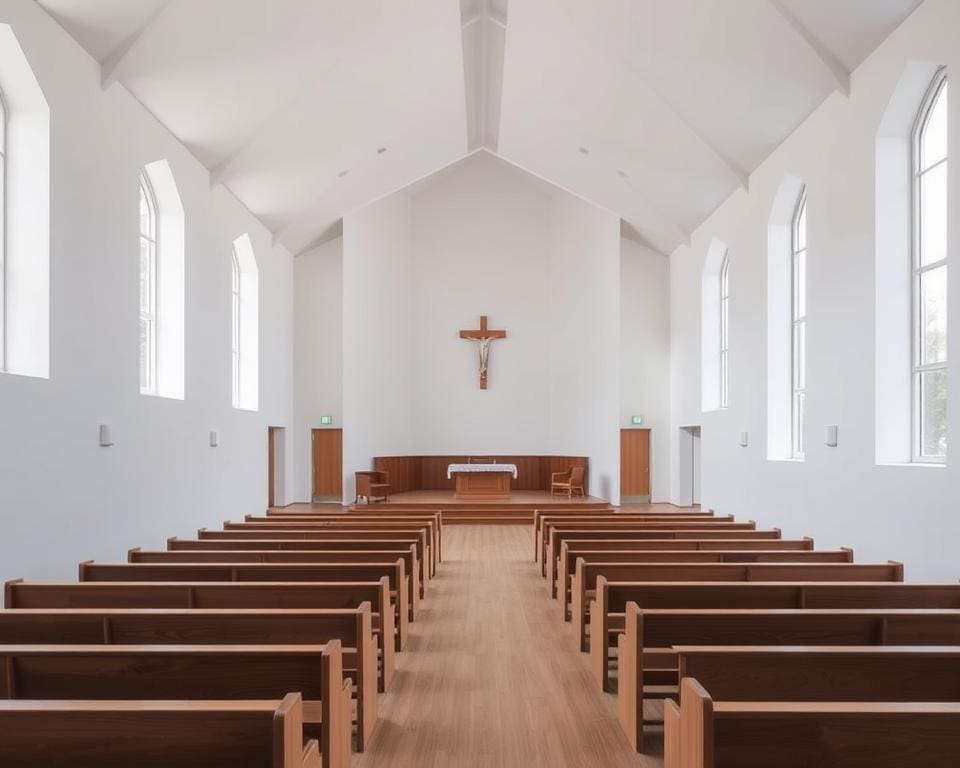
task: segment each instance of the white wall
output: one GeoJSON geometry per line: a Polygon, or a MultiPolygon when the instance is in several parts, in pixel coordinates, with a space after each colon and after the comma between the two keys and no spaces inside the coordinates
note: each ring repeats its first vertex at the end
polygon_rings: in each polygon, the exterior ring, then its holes
{"type": "Polygon", "coordinates": [[[332,427],[342,427],[342,343],[343,333],[342,274],[343,241],[339,237],[295,258],[294,265],[294,486],[293,498],[299,501],[310,501],[312,494],[312,429],[321,427],[320,416],[329,415],[333,421],[332,427]]]}
{"type": "Polygon", "coordinates": [[[343,378],[342,383],[344,500],[352,500],[355,493],[354,470],[370,469],[373,455],[408,455],[413,447],[411,342],[412,330],[412,241],[412,201],[405,194],[395,194],[345,216],[343,224],[343,378]]]}
{"type": "Polygon", "coordinates": [[[131,545],[160,546],[168,535],[188,535],[227,518],[264,510],[267,493],[267,424],[289,425],[292,415],[292,258],[283,248],[272,248],[270,234],[223,189],[210,190],[207,171],[118,84],[103,92],[98,65],[31,1],[7,0],[1,21],[11,24],[49,102],[51,117],[50,380],[0,374],[0,577],[73,578],[80,559],[121,560],[131,545]],[[185,401],[140,396],[138,381],[138,173],[144,164],[162,158],[169,160],[186,214],[185,401]],[[260,268],[260,412],[241,412],[231,409],[230,321],[230,242],[243,231],[250,233],[260,268]],[[97,446],[98,423],[111,424],[117,445],[104,449],[97,446]],[[209,448],[209,430],[220,432],[220,447],[209,448]]]}
{"type": "Polygon", "coordinates": [[[483,151],[406,190],[345,217],[343,241],[343,403],[345,498],[352,498],[352,471],[369,467],[372,456],[394,453],[564,453],[589,455],[592,459],[591,490],[619,497],[619,279],[620,254],[619,219],[533,177],[483,151]],[[477,327],[480,314],[488,314],[491,328],[506,328],[508,337],[491,345],[488,391],[479,390],[475,345],[457,337],[460,329],[477,327]]]}
{"type": "Polygon", "coordinates": [[[550,443],[554,454],[585,455],[589,457],[589,492],[614,504],[620,501],[620,445],[618,423],[620,405],[620,219],[609,212],[588,204],[564,192],[552,196],[550,207],[549,336],[551,362],[549,372],[550,411],[550,443]]]}
{"type": "MultiPolygon", "coordinates": [[[[960,538],[958,462],[953,458],[945,468],[875,465],[874,410],[875,374],[875,140],[885,108],[909,62],[923,61],[947,64],[951,73],[960,72],[960,4],[946,0],[928,0],[854,72],[851,97],[833,94],[751,177],[749,194],[737,191],[671,258],[671,320],[672,456],[677,458],[679,426],[702,423],[703,503],[721,512],[756,518],[763,526],[780,525],[787,535],[812,534],[820,546],[853,545],[859,560],[903,559],[908,579],[957,579],[960,572],[953,549],[960,538]],[[768,220],[780,184],[788,174],[806,181],[808,192],[808,350],[806,462],[766,460],[766,271],[768,220]],[[699,285],[704,259],[714,236],[727,243],[730,253],[730,407],[725,411],[700,414],[699,285]],[[824,446],[824,426],[839,424],[839,447],[824,446]],[[749,431],[749,447],[738,447],[739,431],[749,431]]],[[[960,280],[950,281],[949,351],[951,383],[960,379],[960,280]]],[[[951,193],[950,258],[956,262],[960,240],[960,195],[951,193]]],[[[948,426],[955,446],[960,435],[960,386],[951,386],[948,426]]],[[[951,153],[960,156],[960,99],[954,98],[950,108],[951,153]]],[[[951,190],[960,189],[960,163],[951,163],[951,190]]],[[[674,471],[671,490],[675,496],[680,483],[674,471]]]]}
{"type": "Polygon", "coordinates": [[[643,415],[643,426],[651,429],[651,501],[664,502],[670,500],[670,284],[669,261],[662,255],[624,237],[621,242],[620,281],[621,330],[620,357],[620,427],[630,427],[632,415],[643,415]]]}

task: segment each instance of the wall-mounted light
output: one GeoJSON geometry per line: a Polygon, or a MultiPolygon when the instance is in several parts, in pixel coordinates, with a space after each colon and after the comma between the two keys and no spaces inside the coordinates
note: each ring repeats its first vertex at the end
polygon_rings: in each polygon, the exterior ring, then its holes
{"type": "Polygon", "coordinates": [[[838,425],[828,425],[825,429],[825,444],[830,447],[837,447],[838,443],[838,425]]]}
{"type": "Polygon", "coordinates": [[[748,431],[741,431],[739,438],[739,445],[742,447],[748,447],[748,431]]]}
{"type": "Polygon", "coordinates": [[[112,431],[110,425],[106,424],[99,424],[99,445],[102,447],[109,447],[115,445],[112,436],[112,431]]]}
{"type": "Polygon", "coordinates": [[[217,430],[211,430],[209,434],[209,443],[210,447],[218,447],[219,443],[219,436],[217,430]]]}

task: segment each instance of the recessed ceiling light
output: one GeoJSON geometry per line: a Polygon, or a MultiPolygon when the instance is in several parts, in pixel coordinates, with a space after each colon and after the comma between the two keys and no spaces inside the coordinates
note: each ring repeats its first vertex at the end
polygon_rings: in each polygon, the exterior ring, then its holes
{"type": "Polygon", "coordinates": [[[587,147],[581,146],[579,148],[579,152],[584,155],[589,155],[590,151],[587,147]]]}
{"type": "Polygon", "coordinates": [[[349,174],[350,170],[346,169],[341,171],[337,174],[338,178],[342,178],[349,174]]]}
{"type": "Polygon", "coordinates": [[[387,151],[387,148],[383,146],[379,147],[378,147],[376,151],[378,155],[381,155],[387,151]]]}
{"type": "Polygon", "coordinates": [[[616,170],[617,175],[624,179],[628,178],[628,173],[621,169],[617,169],[617,172],[616,170]]]}

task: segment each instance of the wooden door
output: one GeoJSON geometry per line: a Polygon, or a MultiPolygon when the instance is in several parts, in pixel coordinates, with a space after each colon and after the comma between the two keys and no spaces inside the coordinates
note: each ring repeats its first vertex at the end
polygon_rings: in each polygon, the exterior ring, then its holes
{"type": "Polygon", "coordinates": [[[651,492],[650,483],[650,429],[621,429],[621,500],[626,501],[649,501],[651,492]]]}
{"type": "Polygon", "coordinates": [[[330,500],[339,502],[342,498],[342,429],[313,429],[312,433],[313,489],[313,498],[317,501],[330,500]]]}
{"type": "Polygon", "coordinates": [[[275,461],[276,439],[276,427],[268,427],[268,506],[271,507],[275,506],[275,474],[276,466],[275,461]]]}

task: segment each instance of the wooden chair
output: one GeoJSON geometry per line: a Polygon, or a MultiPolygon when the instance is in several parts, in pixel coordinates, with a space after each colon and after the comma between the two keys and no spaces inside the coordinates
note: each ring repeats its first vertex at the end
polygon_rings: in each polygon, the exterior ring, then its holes
{"type": "Polygon", "coordinates": [[[468,464],[496,464],[498,459],[491,457],[468,457],[468,464]]]}
{"type": "Polygon", "coordinates": [[[586,470],[582,467],[574,467],[564,472],[552,473],[551,478],[551,496],[558,493],[567,495],[568,499],[572,499],[575,492],[578,492],[581,497],[585,497],[584,480],[586,470]]]}
{"type": "Polygon", "coordinates": [[[373,499],[378,499],[388,502],[391,488],[389,481],[389,473],[384,471],[357,471],[355,475],[356,488],[355,503],[359,503],[359,498],[364,497],[369,505],[373,499]]]}

